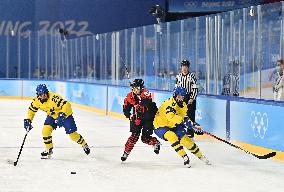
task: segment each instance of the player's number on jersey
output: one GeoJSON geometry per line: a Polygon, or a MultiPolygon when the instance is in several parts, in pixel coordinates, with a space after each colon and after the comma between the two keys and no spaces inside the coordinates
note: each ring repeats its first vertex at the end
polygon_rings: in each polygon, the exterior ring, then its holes
{"type": "Polygon", "coordinates": [[[151,97],[151,93],[149,91],[145,91],[143,92],[145,96],[146,97],[151,97]]]}
{"type": "Polygon", "coordinates": [[[56,103],[60,100],[59,96],[54,95],[52,98],[52,100],[55,104],[56,103]]]}
{"type": "Polygon", "coordinates": [[[168,113],[172,113],[176,114],[176,110],[170,106],[169,105],[166,109],[166,115],[168,113]]]}

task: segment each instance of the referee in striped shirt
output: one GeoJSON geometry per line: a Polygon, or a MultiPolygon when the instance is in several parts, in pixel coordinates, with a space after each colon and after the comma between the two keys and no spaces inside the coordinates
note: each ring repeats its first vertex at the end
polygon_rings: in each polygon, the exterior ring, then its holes
{"type": "Polygon", "coordinates": [[[176,77],[176,82],[175,86],[180,86],[186,88],[187,92],[187,93],[184,100],[187,104],[188,108],[187,115],[193,123],[194,126],[201,128],[199,124],[195,122],[196,101],[196,99],[198,92],[197,80],[195,74],[190,72],[189,71],[190,63],[188,60],[184,60],[182,61],[181,62],[181,73],[179,73],[176,77]]]}

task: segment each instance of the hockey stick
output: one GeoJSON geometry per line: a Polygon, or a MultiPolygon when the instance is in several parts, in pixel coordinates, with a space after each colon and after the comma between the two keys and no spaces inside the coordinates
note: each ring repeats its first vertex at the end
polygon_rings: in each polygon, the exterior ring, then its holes
{"type": "Polygon", "coordinates": [[[212,134],[208,132],[202,130],[204,134],[208,135],[214,138],[227,144],[231,146],[241,150],[258,158],[259,159],[267,159],[275,156],[276,154],[276,152],[274,151],[264,155],[258,155],[248,151],[242,148],[227,141],[212,134]]]}
{"type": "Polygon", "coordinates": [[[120,55],[120,59],[124,65],[126,74],[129,81],[129,84],[131,84],[130,77],[128,70],[128,69],[125,62],[124,61],[120,55]]]}
{"type": "Polygon", "coordinates": [[[15,167],[17,164],[22,151],[26,138],[28,134],[28,132],[26,132],[26,133],[23,140],[20,150],[18,154],[17,159],[15,162],[12,162],[8,160],[8,162],[14,165],[15,167]]]}

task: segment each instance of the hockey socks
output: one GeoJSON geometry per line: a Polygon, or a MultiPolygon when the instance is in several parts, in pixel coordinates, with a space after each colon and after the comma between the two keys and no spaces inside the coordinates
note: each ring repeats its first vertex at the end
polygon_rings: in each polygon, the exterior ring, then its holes
{"type": "Polygon", "coordinates": [[[84,139],[81,135],[76,132],[72,132],[74,133],[69,134],[69,137],[74,141],[83,147],[85,144],[86,146],[86,143],[84,139]]]}
{"type": "Polygon", "coordinates": [[[52,136],[46,136],[48,137],[43,137],[44,142],[46,149],[52,149],[53,147],[52,136]]]}
{"type": "Polygon", "coordinates": [[[90,153],[90,149],[88,145],[84,139],[79,133],[75,132],[74,132],[70,134],[69,133],[69,137],[74,141],[83,147],[84,152],[88,155],[90,153]]]}
{"type": "Polygon", "coordinates": [[[50,125],[44,125],[43,129],[42,130],[43,139],[45,146],[46,149],[48,150],[52,148],[53,148],[52,136],[51,136],[53,129],[50,125]]]}
{"type": "Polygon", "coordinates": [[[196,157],[201,158],[202,154],[201,151],[200,151],[198,146],[186,135],[184,135],[181,140],[182,141],[180,141],[183,146],[185,146],[189,151],[190,149],[190,152],[196,156],[196,157]]]}
{"type": "Polygon", "coordinates": [[[181,145],[177,136],[173,131],[168,131],[164,134],[164,138],[170,142],[171,144],[171,145],[178,154],[179,156],[184,157],[186,154],[185,150],[184,150],[182,145],[181,145]]]}
{"type": "Polygon", "coordinates": [[[139,135],[134,133],[132,133],[130,137],[128,139],[125,145],[125,152],[128,154],[131,152],[134,147],[134,146],[137,142],[139,138],[139,135]]]}

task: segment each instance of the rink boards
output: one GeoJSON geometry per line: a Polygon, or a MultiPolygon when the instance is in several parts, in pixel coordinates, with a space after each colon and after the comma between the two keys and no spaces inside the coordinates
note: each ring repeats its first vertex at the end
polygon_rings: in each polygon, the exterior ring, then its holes
{"type": "MultiPolygon", "coordinates": [[[[233,98],[221,96],[216,96],[200,95],[197,100],[196,118],[199,123],[204,126],[204,130],[208,131],[220,137],[229,139],[237,142],[248,150],[260,153],[271,152],[270,148],[279,152],[275,159],[284,160],[284,131],[281,125],[284,118],[284,105],[278,102],[239,98],[233,98]]],[[[0,98],[9,98],[25,99],[35,96],[35,90],[37,85],[41,83],[46,83],[50,91],[58,93],[71,102],[82,108],[95,111],[107,115],[113,115],[123,118],[122,107],[124,98],[129,91],[129,87],[114,86],[63,81],[48,81],[26,80],[0,80],[0,98]]],[[[172,93],[168,91],[162,91],[152,90],[154,99],[158,106],[165,100],[171,97],[172,93]]]]}

